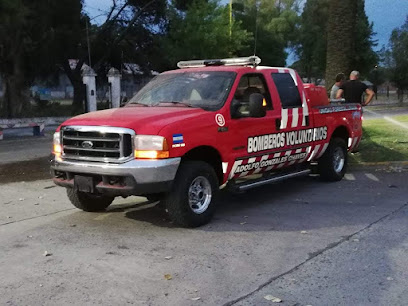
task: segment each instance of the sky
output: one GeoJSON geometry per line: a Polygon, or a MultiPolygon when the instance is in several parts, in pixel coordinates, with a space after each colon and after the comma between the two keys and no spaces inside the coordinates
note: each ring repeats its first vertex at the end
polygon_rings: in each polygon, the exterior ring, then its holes
{"type": "MultiPolygon", "coordinates": [[[[392,30],[403,25],[408,15],[408,0],[365,0],[365,10],[370,22],[374,22],[374,31],[378,34],[373,38],[378,40],[378,45],[374,50],[379,50],[383,45],[387,45],[391,34],[392,30]]],[[[89,15],[94,17],[106,13],[110,6],[113,0],[85,0],[85,11],[89,13],[89,15]]],[[[94,18],[100,22],[103,22],[103,16],[94,18]]],[[[221,3],[228,3],[230,0],[222,0],[221,3]]]]}

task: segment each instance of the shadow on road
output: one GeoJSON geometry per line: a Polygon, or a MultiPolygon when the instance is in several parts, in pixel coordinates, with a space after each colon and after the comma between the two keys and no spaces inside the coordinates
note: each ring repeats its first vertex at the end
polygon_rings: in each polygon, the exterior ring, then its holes
{"type": "Polygon", "coordinates": [[[50,157],[44,157],[25,161],[21,161],[5,164],[0,164],[0,184],[24,181],[33,181],[45,179],[51,179],[50,168],[50,162],[49,164],[50,157]]]}

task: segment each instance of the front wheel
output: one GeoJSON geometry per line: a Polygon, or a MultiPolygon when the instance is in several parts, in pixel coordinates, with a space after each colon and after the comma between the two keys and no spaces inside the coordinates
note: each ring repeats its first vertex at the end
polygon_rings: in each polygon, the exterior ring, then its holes
{"type": "Polygon", "coordinates": [[[215,211],[216,201],[219,188],[218,179],[213,168],[209,164],[199,161],[189,161],[181,163],[171,192],[165,197],[165,202],[168,213],[173,222],[184,227],[197,227],[208,223],[211,219],[215,211]]]}
{"type": "Polygon", "coordinates": [[[331,139],[328,147],[326,151],[323,155],[318,162],[318,168],[321,178],[328,181],[340,181],[343,177],[346,171],[348,158],[347,151],[347,147],[346,143],[343,139],[339,138],[331,139]]]}
{"type": "Polygon", "coordinates": [[[73,188],[67,188],[67,194],[69,199],[74,206],[84,211],[91,212],[96,212],[105,210],[113,201],[115,197],[112,197],[81,192],[73,188]]]}

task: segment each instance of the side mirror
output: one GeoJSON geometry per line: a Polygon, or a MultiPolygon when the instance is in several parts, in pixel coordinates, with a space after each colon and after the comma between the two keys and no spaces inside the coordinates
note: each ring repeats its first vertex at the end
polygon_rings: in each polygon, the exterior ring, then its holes
{"type": "Polygon", "coordinates": [[[263,102],[264,98],[262,94],[256,93],[254,93],[250,95],[249,100],[249,111],[250,117],[261,118],[259,117],[264,117],[266,114],[266,110],[264,106],[263,107],[263,102]]]}

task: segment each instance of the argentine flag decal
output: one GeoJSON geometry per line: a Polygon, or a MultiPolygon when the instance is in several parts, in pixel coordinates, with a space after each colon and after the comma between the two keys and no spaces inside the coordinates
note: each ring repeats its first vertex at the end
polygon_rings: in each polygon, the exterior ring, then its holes
{"type": "Polygon", "coordinates": [[[183,134],[173,134],[173,144],[179,144],[184,143],[183,134]]]}

